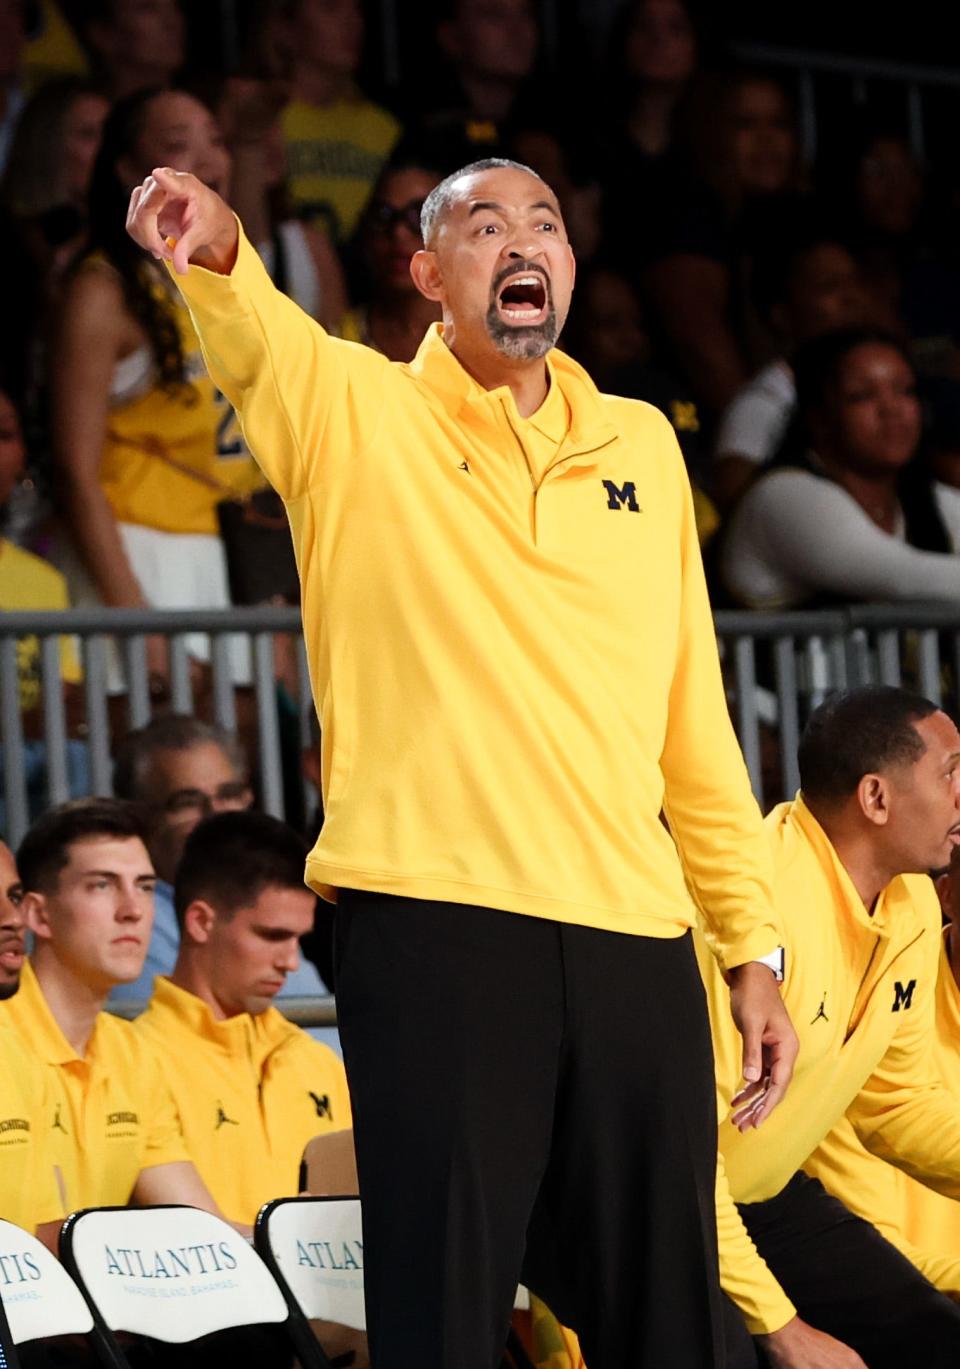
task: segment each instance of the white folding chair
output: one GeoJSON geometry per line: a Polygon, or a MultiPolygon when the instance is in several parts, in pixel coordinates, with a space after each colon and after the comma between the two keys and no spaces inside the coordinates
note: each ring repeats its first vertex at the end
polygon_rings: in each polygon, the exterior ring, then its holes
{"type": "MultiPolygon", "coordinates": [[[[261,1324],[277,1324],[291,1337],[286,1299],[258,1254],[230,1225],[208,1213],[190,1207],[162,1206],[157,1207],[88,1209],[71,1215],[61,1230],[60,1256],[88,1303],[94,1322],[94,1337],[118,1367],[126,1363],[114,1333],[121,1331],[171,1344],[185,1344],[220,1331],[261,1324]]],[[[326,1369],[321,1359],[306,1346],[296,1348],[304,1369],[326,1369]]]]}
{"type": "Polygon", "coordinates": [[[15,1369],[19,1362],[15,1347],[34,1340],[64,1335],[90,1336],[95,1325],[84,1298],[63,1266],[39,1240],[19,1227],[5,1220],[0,1220],[0,1366],[5,1356],[9,1369],[15,1369]]]}
{"type": "MultiPolygon", "coordinates": [[[[255,1246],[285,1297],[290,1316],[289,1331],[298,1355],[307,1342],[318,1345],[310,1320],[332,1323],[362,1332],[366,1329],[363,1283],[363,1250],[360,1201],[355,1197],[306,1196],[276,1200],[265,1205],[259,1212],[254,1229],[255,1246]]],[[[320,1348],[324,1369],[330,1369],[336,1363],[320,1348]]]]}
{"type": "MultiPolygon", "coordinates": [[[[363,1332],[366,1328],[363,1282],[363,1241],[360,1200],[356,1197],[305,1196],[278,1199],[265,1205],[258,1214],[254,1230],[255,1246],[283,1293],[290,1311],[289,1332],[299,1353],[300,1337],[308,1336],[315,1341],[308,1320],[331,1322],[363,1332]]],[[[530,1362],[512,1330],[509,1341],[510,1355],[519,1369],[526,1369],[530,1362]]],[[[528,1290],[518,1287],[515,1308],[529,1307],[528,1290]]],[[[336,1364],[324,1356],[327,1366],[336,1364]]]]}

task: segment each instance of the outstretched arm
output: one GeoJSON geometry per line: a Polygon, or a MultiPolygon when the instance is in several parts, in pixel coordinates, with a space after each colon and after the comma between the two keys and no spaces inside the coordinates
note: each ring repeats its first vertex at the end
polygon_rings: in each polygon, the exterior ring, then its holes
{"type": "Polygon", "coordinates": [[[385,394],[393,368],[378,352],[332,338],[291,300],[276,289],[224,200],[192,175],[159,168],[132,194],[127,229],[140,245],[168,263],[191,312],[211,377],[239,414],[248,445],[269,480],[286,500],[295,499],[316,483],[330,460],[349,460],[372,443],[378,431],[385,394]]]}

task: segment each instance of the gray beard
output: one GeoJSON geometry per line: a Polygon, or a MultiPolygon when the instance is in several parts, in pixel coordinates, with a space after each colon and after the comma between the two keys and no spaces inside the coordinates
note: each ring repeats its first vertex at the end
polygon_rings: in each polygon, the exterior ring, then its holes
{"type": "Polygon", "coordinates": [[[542,358],[555,346],[559,335],[556,313],[551,302],[547,316],[541,324],[512,326],[504,323],[499,314],[496,299],[491,304],[486,317],[487,328],[493,342],[502,355],[511,360],[530,361],[542,358]]]}

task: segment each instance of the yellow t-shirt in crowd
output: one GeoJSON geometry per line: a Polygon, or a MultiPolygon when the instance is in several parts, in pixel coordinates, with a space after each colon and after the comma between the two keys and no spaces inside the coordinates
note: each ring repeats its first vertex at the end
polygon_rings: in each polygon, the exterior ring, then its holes
{"type": "Polygon", "coordinates": [[[158,1053],[178,1109],[190,1157],[220,1208],[231,1222],[250,1224],[265,1201],[297,1193],[301,1158],[307,1142],[320,1133],[351,1128],[352,1120],[344,1066],[334,1052],[285,1019],[275,1007],[255,1016],[242,1014],[223,1020],[216,1019],[206,1002],[159,976],[148,1009],[134,1022],[135,1031],[158,1053]]]}
{"type": "Polygon", "coordinates": [[[27,87],[32,92],[49,80],[69,76],[83,76],[89,74],[89,63],[84,50],[55,0],[40,0],[31,7],[35,16],[21,60],[27,87]]]}
{"type": "Polygon", "coordinates": [[[47,1127],[54,1158],[61,1176],[63,1209],[70,1212],[83,1207],[127,1204],[142,1170],[159,1165],[188,1160],[176,1107],[156,1054],[130,1024],[104,1012],[99,1014],[84,1057],[80,1057],[66,1039],[46,1001],[30,963],[24,966],[19,992],[5,1007],[23,1042],[46,1072],[49,1089],[47,1127]]]}
{"type": "MultiPolygon", "coordinates": [[[[6,539],[0,537],[0,611],[36,611],[63,610],[69,608],[69,598],[65,579],[57,569],[41,558],[23,549],[6,539]]],[[[17,640],[17,661],[21,709],[25,711],[38,707],[42,699],[41,651],[38,637],[32,634],[17,640]]],[[[74,639],[65,636],[60,638],[60,672],[64,682],[77,683],[82,677],[74,639]]]]}
{"type": "MultiPolygon", "coordinates": [[[[954,1297],[960,1296],[960,1201],[935,1191],[863,1148],[849,1120],[844,1119],[812,1156],[805,1169],[859,1215],[871,1222],[937,1286],[954,1297]]],[[[952,1099],[960,1110],[960,993],[949,961],[945,940],[941,945],[936,991],[933,1065],[952,1099]]]]}
{"type": "Polygon", "coordinates": [[[395,364],[371,349],[333,338],[276,290],[244,237],[228,277],[193,267],[178,282],[191,306],[212,375],[238,408],[250,446],[287,505],[301,574],[305,638],[322,735],[324,828],[308,862],[308,883],[327,898],[344,886],[495,908],[632,934],[674,938],[693,925],[697,900],[711,926],[718,955],[730,966],[771,952],[780,940],[770,893],[770,852],[726,705],[686,471],[669,420],[645,403],[601,395],[581,367],[556,349],[548,357],[549,394],[540,411],[524,419],[506,387],[487,392],[464,369],[433,326],[411,364],[395,364]]]}
{"type": "MultiPolygon", "coordinates": [[[[234,410],[208,376],[189,314],[176,291],[171,291],[166,276],[157,273],[157,288],[173,312],[182,344],[186,381],[170,391],[162,388],[152,373],[131,395],[114,400],[109,411],[99,480],[117,520],[173,533],[218,534],[217,506],[222,500],[243,495],[264,487],[263,479],[244,442],[234,410]]],[[[111,269],[94,257],[86,269],[111,269]]],[[[149,263],[143,269],[155,273],[149,263]]]]}
{"type": "Polygon", "coordinates": [[[333,241],[344,242],[352,235],[378,176],[401,132],[399,123],[389,112],[362,98],[319,107],[294,99],[280,116],[287,157],[287,187],[292,206],[300,216],[323,219],[333,241]]]}
{"type": "Polygon", "coordinates": [[[50,1104],[47,1075],[23,1042],[8,1016],[7,1001],[0,1006],[0,1216],[33,1233],[39,1224],[57,1220],[66,1214],[59,1195],[49,1132],[50,1104]]]}

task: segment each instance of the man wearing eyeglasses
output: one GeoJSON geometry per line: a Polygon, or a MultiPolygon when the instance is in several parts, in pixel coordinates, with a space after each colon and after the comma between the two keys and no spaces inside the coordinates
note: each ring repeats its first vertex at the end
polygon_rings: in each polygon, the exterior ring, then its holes
{"type": "MultiPolygon", "coordinates": [[[[248,810],[254,802],[246,758],[236,737],[193,716],[167,715],[127,735],[117,754],[114,776],[115,794],[146,806],[149,816],[149,849],[157,875],[153,932],[142,972],[136,980],[116,986],[111,1001],[150,999],[156,975],[170,975],[179,951],[179,932],[173,901],[173,883],[187,837],[203,819],[213,813],[248,810]]],[[[282,994],[309,995],[325,994],[325,987],[312,964],[301,957],[300,967],[288,976],[282,994]]]]}

